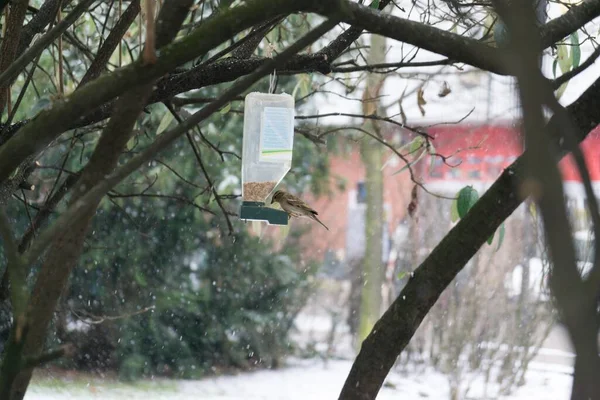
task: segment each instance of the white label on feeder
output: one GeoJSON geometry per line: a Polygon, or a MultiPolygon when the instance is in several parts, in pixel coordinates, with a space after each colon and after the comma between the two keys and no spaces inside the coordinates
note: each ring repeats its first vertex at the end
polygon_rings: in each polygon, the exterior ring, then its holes
{"type": "Polygon", "coordinates": [[[291,161],[292,157],[293,141],[293,133],[294,135],[293,122],[294,118],[292,109],[281,107],[265,107],[262,114],[261,123],[260,139],[261,141],[259,161],[291,161]]]}

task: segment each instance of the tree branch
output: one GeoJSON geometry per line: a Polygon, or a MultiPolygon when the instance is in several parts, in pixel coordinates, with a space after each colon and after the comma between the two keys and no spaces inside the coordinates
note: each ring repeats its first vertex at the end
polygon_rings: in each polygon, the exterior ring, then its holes
{"type": "Polygon", "coordinates": [[[145,65],[139,61],[94,80],[60,101],[55,102],[51,110],[43,111],[0,148],[0,182],[4,181],[17,166],[27,157],[40,151],[59,135],[92,110],[131,88],[158,78],[184,63],[193,60],[196,54],[203,54],[238,32],[264,20],[286,12],[294,12],[304,3],[312,0],[290,2],[286,0],[269,1],[265,0],[255,0],[230,9],[207,20],[200,26],[184,38],[162,49],[155,64],[145,65]]]}
{"type": "Polygon", "coordinates": [[[95,0],[82,0],[65,18],[47,33],[38,40],[26,51],[6,69],[0,74],[0,87],[8,84],[31,62],[55,40],[69,28],[88,8],[95,0]]]}
{"type": "Polygon", "coordinates": [[[133,0],[127,8],[111,31],[99,50],[89,68],[79,84],[80,87],[99,76],[101,72],[105,69],[110,57],[113,53],[134,20],[140,11],[140,0],[133,0]]]}
{"type": "MultiPolygon", "coordinates": [[[[529,152],[527,151],[507,168],[467,214],[449,232],[415,271],[400,294],[377,323],[371,333],[364,342],[341,392],[339,399],[348,400],[371,399],[375,398],[385,378],[399,355],[406,346],[423,319],[442,293],[464,266],[509,215],[513,213],[522,201],[518,194],[518,190],[525,177],[524,168],[529,152]]],[[[600,120],[600,109],[596,106],[600,100],[600,78],[567,108],[578,129],[576,133],[578,141],[582,141],[600,120]]],[[[562,134],[554,116],[547,125],[547,131],[552,135],[552,141],[560,150],[556,163],[567,153],[561,142],[562,134]]]]}
{"type": "Polygon", "coordinates": [[[214,102],[209,104],[185,120],[173,129],[163,133],[149,146],[92,188],[83,196],[58,217],[54,224],[41,233],[24,256],[29,266],[37,259],[60,232],[64,232],[65,228],[70,225],[71,221],[76,220],[85,212],[87,207],[97,201],[113,187],[154,157],[178,138],[207,118],[237,96],[246,90],[259,79],[269,74],[271,70],[302,49],[320,38],[323,34],[332,29],[336,22],[326,21],[291,45],[278,55],[260,67],[253,73],[242,78],[236,82],[214,102]]]}
{"type": "Polygon", "coordinates": [[[28,48],[36,34],[41,34],[48,24],[53,21],[57,14],[58,10],[61,5],[64,6],[69,4],[71,0],[46,0],[28,23],[23,28],[17,53],[19,56],[28,48]]]}
{"type": "MultiPolygon", "coordinates": [[[[11,68],[16,55],[23,22],[25,18],[28,2],[28,0],[13,1],[9,11],[6,15],[5,21],[6,25],[6,34],[2,42],[0,49],[0,73],[3,74],[6,70],[11,68]]],[[[9,98],[10,82],[0,82],[0,115],[4,110],[9,98]]]]}

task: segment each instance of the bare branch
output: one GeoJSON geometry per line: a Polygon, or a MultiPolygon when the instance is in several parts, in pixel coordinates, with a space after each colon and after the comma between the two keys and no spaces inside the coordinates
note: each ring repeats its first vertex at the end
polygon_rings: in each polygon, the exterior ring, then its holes
{"type": "Polygon", "coordinates": [[[375,115],[354,114],[346,113],[327,113],[325,114],[305,115],[301,115],[295,116],[295,119],[301,120],[310,119],[316,119],[335,116],[341,116],[371,120],[386,122],[395,125],[399,127],[413,132],[428,139],[433,139],[430,135],[425,132],[415,128],[412,128],[402,123],[387,117],[383,117],[375,115]]]}
{"type": "Polygon", "coordinates": [[[378,73],[388,73],[396,71],[401,68],[426,67],[432,66],[449,65],[453,64],[455,62],[447,58],[442,60],[419,62],[406,62],[388,63],[365,65],[357,65],[350,67],[344,67],[332,65],[331,72],[344,73],[349,72],[366,71],[378,73]]]}
{"type": "Polygon", "coordinates": [[[100,324],[106,321],[112,321],[129,318],[146,313],[155,309],[155,306],[148,306],[136,311],[115,316],[99,315],[101,316],[95,315],[86,311],[77,311],[70,309],[71,312],[81,321],[87,324],[92,325],[100,324]]]}

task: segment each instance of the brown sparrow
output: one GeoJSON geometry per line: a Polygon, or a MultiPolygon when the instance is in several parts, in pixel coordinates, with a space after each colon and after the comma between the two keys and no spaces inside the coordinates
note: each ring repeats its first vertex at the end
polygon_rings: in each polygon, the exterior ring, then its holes
{"type": "Polygon", "coordinates": [[[319,214],[309,206],[301,199],[291,194],[284,191],[279,190],[274,193],[271,203],[278,202],[283,210],[288,213],[288,217],[307,217],[316,221],[328,230],[328,227],[320,221],[317,216],[319,214]]]}

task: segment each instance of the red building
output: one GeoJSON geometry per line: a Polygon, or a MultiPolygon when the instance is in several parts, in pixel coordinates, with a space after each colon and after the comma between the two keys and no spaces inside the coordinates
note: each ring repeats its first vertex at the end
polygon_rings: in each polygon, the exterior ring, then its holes
{"type": "MultiPolygon", "coordinates": [[[[515,126],[507,124],[494,126],[478,125],[440,125],[429,128],[428,133],[434,138],[433,143],[437,153],[447,157],[445,162],[437,156],[433,163],[425,158],[420,161],[420,171],[424,182],[430,187],[446,188],[451,192],[468,184],[477,184],[487,188],[523,151],[522,140],[515,126]]],[[[364,233],[358,232],[353,236],[348,233],[352,221],[350,216],[360,209],[362,184],[366,173],[357,148],[348,155],[331,158],[331,174],[345,177],[347,184],[344,192],[333,188],[334,196],[310,200],[322,220],[331,230],[327,231],[317,224],[311,225],[311,233],[305,237],[310,243],[311,253],[306,255],[311,258],[322,259],[327,251],[333,252],[338,260],[345,260],[348,252],[362,245],[358,239],[364,233]]],[[[411,191],[413,184],[407,171],[393,175],[402,165],[384,168],[384,207],[386,214],[387,229],[391,233],[406,216],[411,191]]],[[[600,128],[596,128],[581,145],[593,181],[600,181],[600,128]]],[[[583,193],[576,169],[570,157],[565,157],[559,164],[565,180],[567,195],[583,200],[583,193]]],[[[311,224],[311,221],[294,221],[294,224],[311,224]]]]}
{"type": "MultiPolygon", "coordinates": [[[[437,152],[443,155],[455,154],[444,163],[440,158],[435,159],[434,166],[430,173],[425,173],[423,178],[430,183],[437,180],[480,181],[494,181],[502,171],[516,159],[523,151],[523,140],[514,126],[463,126],[444,126],[432,127],[428,131],[434,138],[435,147],[437,152]]],[[[591,177],[593,181],[600,181],[600,127],[592,131],[581,145],[591,177]]],[[[575,166],[570,156],[563,158],[559,165],[564,178],[565,182],[582,182],[575,166]]]]}

